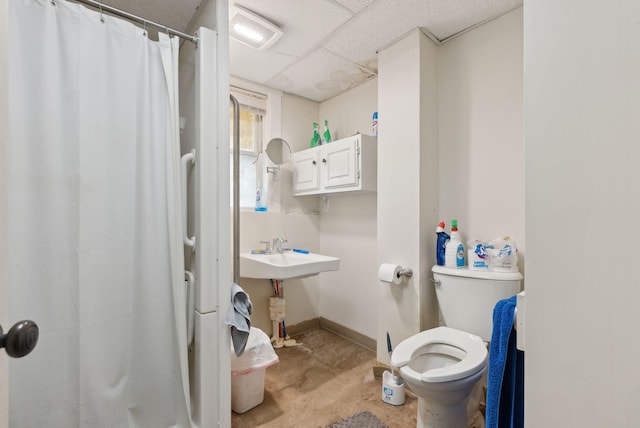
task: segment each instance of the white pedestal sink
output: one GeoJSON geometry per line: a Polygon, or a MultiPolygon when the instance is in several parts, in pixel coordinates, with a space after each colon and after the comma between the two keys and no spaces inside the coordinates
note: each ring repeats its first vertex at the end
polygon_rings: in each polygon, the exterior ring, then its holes
{"type": "Polygon", "coordinates": [[[269,279],[282,279],[299,278],[313,276],[321,272],[338,270],[340,262],[339,258],[312,253],[305,254],[291,251],[285,251],[282,253],[258,254],[244,253],[240,255],[240,276],[246,278],[269,279]]]}

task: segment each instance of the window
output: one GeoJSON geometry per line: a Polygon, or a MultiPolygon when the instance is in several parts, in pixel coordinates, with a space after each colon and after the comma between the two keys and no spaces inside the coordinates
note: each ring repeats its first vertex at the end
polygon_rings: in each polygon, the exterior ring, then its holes
{"type": "MultiPolygon", "coordinates": [[[[266,198],[266,190],[263,186],[264,178],[262,173],[261,162],[259,155],[262,150],[263,134],[263,124],[266,113],[266,95],[261,94],[235,87],[231,87],[231,92],[238,100],[240,107],[240,169],[239,173],[240,179],[240,208],[254,209],[256,205],[256,194],[260,189],[262,196],[266,198]]],[[[230,107],[229,113],[230,117],[230,163],[230,170],[233,175],[233,107],[230,107]]],[[[231,191],[233,191],[233,180],[231,179],[231,191]]]]}

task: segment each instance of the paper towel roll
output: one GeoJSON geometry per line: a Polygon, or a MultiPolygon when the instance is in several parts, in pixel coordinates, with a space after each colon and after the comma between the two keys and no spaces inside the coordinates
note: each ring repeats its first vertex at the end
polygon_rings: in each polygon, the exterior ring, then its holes
{"type": "Polygon", "coordinates": [[[399,274],[402,269],[402,266],[386,263],[380,264],[379,273],[379,279],[384,282],[387,282],[395,284],[399,284],[403,281],[399,274]]]}

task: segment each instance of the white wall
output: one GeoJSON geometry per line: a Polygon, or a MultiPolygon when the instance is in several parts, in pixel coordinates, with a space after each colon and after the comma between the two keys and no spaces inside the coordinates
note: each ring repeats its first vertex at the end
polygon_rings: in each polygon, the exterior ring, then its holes
{"type": "MultiPolygon", "coordinates": [[[[282,165],[277,177],[269,176],[269,212],[241,212],[240,225],[240,244],[241,252],[247,252],[261,247],[260,241],[281,237],[287,239],[289,247],[307,249],[313,252],[320,252],[319,243],[319,216],[317,210],[317,198],[293,198],[291,188],[291,163],[282,165]]],[[[287,141],[294,152],[307,147],[312,123],[317,120],[318,110],[318,103],[288,94],[283,94],[281,104],[281,123],[277,127],[281,129],[281,137],[287,141]]],[[[284,286],[286,305],[286,322],[288,326],[319,317],[319,276],[306,278],[286,280],[284,286]]],[[[269,280],[241,278],[240,284],[250,296],[254,307],[251,324],[271,334],[272,324],[269,317],[269,297],[273,294],[269,280]]]]}
{"type": "MultiPolygon", "coordinates": [[[[285,281],[287,324],[292,325],[321,316],[370,337],[375,338],[376,314],[371,309],[377,307],[377,300],[373,292],[377,284],[376,243],[376,194],[330,196],[328,211],[320,211],[320,199],[314,196],[304,197],[292,197],[291,163],[283,164],[276,179],[269,177],[270,196],[268,213],[242,212],[241,217],[241,251],[249,251],[260,246],[259,241],[281,236],[287,239],[290,247],[301,248],[342,258],[340,271],[323,273],[314,277],[285,281]]],[[[312,131],[312,123],[327,119],[335,139],[344,137],[357,130],[371,130],[371,114],[377,109],[377,81],[374,79],[340,96],[320,104],[291,94],[283,94],[281,135],[290,145],[293,152],[308,149],[312,131]]],[[[241,278],[241,285],[250,295],[254,304],[252,324],[271,333],[267,299],[272,293],[269,281],[241,278]]]]}
{"type": "MultiPolygon", "coordinates": [[[[302,248],[342,258],[340,271],[323,273],[314,277],[285,281],[287,324],[292,325],[321,316],[374,339],[376,332],[376,313],[370,309],[377,307],[377,298],[374,292],[377,288],[376,235],[376,194],[330,196],[328,211],[320,211],[320,199],[314,196],[304,197],[292,197],[291,163],[283,164],[276,179],[269,177],[270,196],[268,213],[242,212],[241,217],[241,252],[260,247],[259,241],[281,236],[287,239],[290,247],[302,248]]],[[[370,133],[372,112],[377,109],[377,80],[374,79],[322,104],[289,94],[283,93],[281,135],[290,145],[293,152],[308,149],[312,131],[312,123],[327,119],[335,139],[345,137],[357,130],[370,133]]],[[[252,324],[268,332],[272,332],[268,309],[268,299],[272,292],[269,281],[241,278],[241,285],[250,294],[254,307],[252,324]]]]}
{"type": "Polygon", "coordinates": [[[522,258],[524,251],[524,169],[523,112],[523,38],[522,9],[518,9],[438,47],[434,46],[420,33],[413,34],[379,53],[379,100],[380,120],[379,163],[378,216],[378,262],[391,262],[410,266],[420,274],[408,286],[383,288],[378,331],[378,359],[385,361],[384,333],[389,329],[394,342],[433,325],[437,318],[430,269],[435,261],[435,228],[438,221],[458,218],[464,237],[488,239],[507,234],[517,240],[522,258]]]}
{"type": "MultiPolygon", "coordinates": [[[[328,209],[320,214],[320,253],[341,258],[340,269],[334,272],[328,272],[320,274],[320,316],[364,335],[372,339],[376,338],[377,315],[376,310],[380,294],[379,284],[377,278],[377,193],[361,194],[346,193],[341,195],[329,196],[328,209]]],[[[357,131],[371,136],[372,113],[377,110],[377,79],[373,79],[361,85],[327,101],[320,103],[318,120],[322,122],[327,119],[334,140],[346,137],[357,131]]]]}
{"type": "MultiPolygon", "coordinates": [[[[319,108],[318,103],[301,97],[285,93],[282,99],[282,137],[291,145],[292,153],[308,148],[312,134],[312,124],[317,120],[319,108]]],[[[292,189],[292,164],[290,162],[282,166],[278,179],[280,188],[280,203],[283,211],[290,214],[318,214],[318,198],[312,197],[294,197],[292,189]]],[[[276,188],[276,183],[272,183],[276,188]]]]}
{"type": "MultiPolygon", "coordinates": [[[[294,284],[288,287],[287,323],[292,324],[320,316],[379,341],[390,328],[395,344],[408,335],[438,323],[430,270],[435,261],[435,227],[440,219],[458,218],[465,236],[487,239],[508,233],[517,240],[522,254],[524,249],[524,163],[522,79],[522,13],[519,9],[438,47],[416,31],[412,42],[402,41],[381,53],[380,77],[320,104],[288,94],[282,96],[282,135],[296,151],[308,148],[313,122],[327,119],[334,139],[345,137],[356,131],[371,135],[371,114],[380,109],[380,126],[379,155],[380,167],[398,168],[381,173],[378,194],[330,196],[326,212],[317,197],[291,197],[291,164],[284,165],[275,182],[270,182],[272,214],[242,213],[242,250],[257,247],[260,240],[283,235],[282,225],[297,225],[285,234],[292,246],[299,246],[300,238],[313,250],[341,258],[341,270],[298,281],[304,286],[297,292],[294,284]],[[417,271],[410,285],[414,295],[385,294],[385,286],[376,279],[379,263],[386,261],[403,264],[417,271]],[[390,319],[378,322],[380,312],[394,306],[390,319]],[[380,188],[387,194],[387,202],[380,202],[380,188]],[[378,87],[382,80],[386,94],[380,95],[378,87]],[[398,200],[402,201],[402,210],[392,207],[398,200]],[[406,92],[407,99],[398,98],[406,92]]],[[[267,305],[270,288],[258,282],[242,279],[257,307],[253,322],[270,332],[267,305]]],[[[386,343],[382,342],[382,359],[386,358],[386,343]]]]}
{"type": "Polygon", "coordinates": [[[414,31],[394,45],[379,52],[378,98],[380,115],[378,145],[378,192],[377,209],[378,263],[394,263],[413,269],[413,277],[402,285],[378,284],[382,292],[378,304],[377,359],[389,363],[385,337],[388,330],[394,345],[423,329],[437,326],[437,312],[433,287],[428,280],[435,255],[435,239],[426,234],[427,225],[434,225],[437,218],[437,181],[434,174],[432,179],[426,179],[437,167],[437,48],[421,31],[414,31]]]}
{"type": "Polygon", "coordinates": [[[347,137],[358,131],[367,135],[373,135],[372,130],[372,118],[373,112],[377,111],[378,99],[378,92],[377,87],[379,79],[375,78],[364,83],[337,96],[320,103],[319,108],[319,113],[317,120],[321,125],[323,132],[324,128],[324,119],[328,120],[329,128],[331,132],[333,141],[335,140],[347,137]]]}
{"type": "MultiPolygon", "coordinates": [[[[253,249],[265,247],[258,241],[271,239],[275,237],[282,237],[288,240],[288,245],[294,248],[302,248],[314,252],[319,252],[319,215],[289,214],[282,212],[248,212],[241,212],[241,252],[247,252],[253,249]]],[[[319,276],[285,280],[283,284],[286,307],[286,325],[293,325],[319,316],[319,276]]],[[[269,298],[273,293],[270,281],[265,279],[257,279],[241,278],[239,283],[250,296],[254,309],[251,319],[253,325],[271,335],[272,331],[272,323],[269,317],[269,298]]]]}
{"type": "Polygon", "coordinates": [[[525,375],[525,422],[527,427],[636,427],[640,418],[640,346],[637,315],[640,290],[635,264],[640,258],[640,232],[636,224],[640,214],[639,182],[640,136],[640,24],[640,4],[636,1],[618,1],[606,4],[593,0],[538,0],[525,4],[525,94],[527,281],[527,345],[525,375]]]}
{"type": "Polygon", "coordinates": [[[439,85],[440,215],[449,228],[451,219],[457,218],[464,239],[490,239],[507,234],[516,240],[522,261],[525,245],[524,220],[524,172],[523,103],[523,36],[522,7],[440,46],[439,54],[439,85]]]}
{"type": "MultiPolygon", "coordinates": [[[[7,254],[7,249],[5,245],[7,241],[7,227],[6,211],[7,207],[6,182],[6,151],[8,136],[8,101],[6,96],[8,89],[8,2],[0,2],[0,95],[0,143],[0,324],[5,329],[9,329],[8,310],[8,285],[5,266],[7,254]]],[[[8,358],[3,350],[0,356],[0,428],[8,427],[8,358]]]]}

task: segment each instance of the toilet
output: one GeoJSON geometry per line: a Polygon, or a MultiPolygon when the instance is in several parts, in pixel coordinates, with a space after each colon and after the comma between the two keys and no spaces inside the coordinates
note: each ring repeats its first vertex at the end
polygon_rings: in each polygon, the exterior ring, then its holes
{"type": "Polygon", "coordinates": [[[437,298],[444,326],[423,331],[406,339],[396,346],[391,357],[391,365],[398,369],[407,386],[418,398],[417,428],[466,428],[468,423],[467,402],[475,387],[485,374],[488,360],[487,343],[491,340],[493,308],[498,301],[512,296],[520,292],[522,276],[519,272],[494,272],[469,270],[467,266],[458,270],[435,265],[432,269],[437,298]]]}

